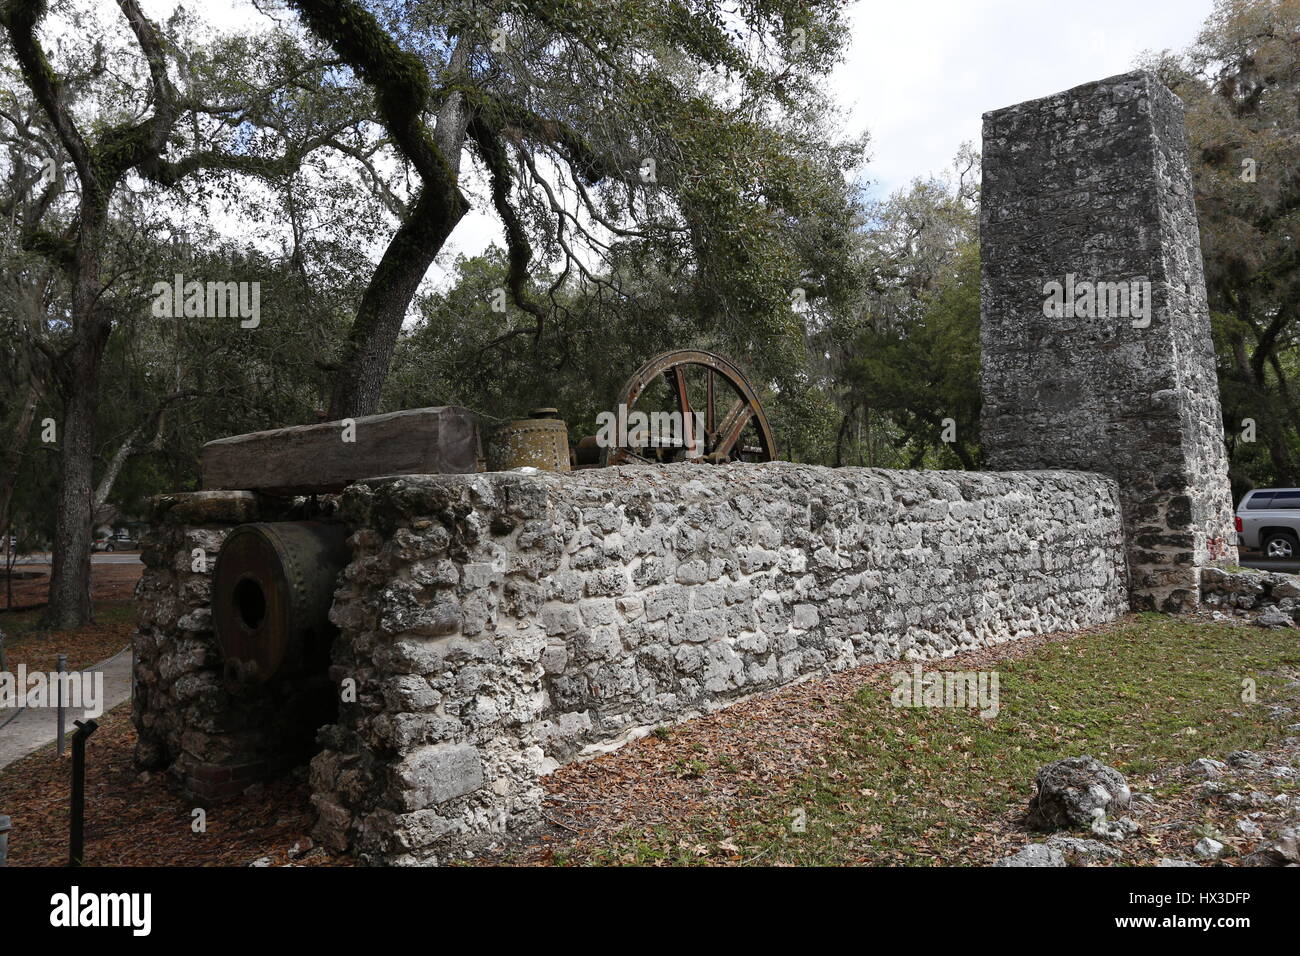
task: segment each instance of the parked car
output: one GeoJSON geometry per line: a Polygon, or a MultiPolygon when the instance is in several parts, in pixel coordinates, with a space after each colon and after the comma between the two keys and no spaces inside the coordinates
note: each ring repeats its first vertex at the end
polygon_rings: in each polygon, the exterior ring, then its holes
{"type": "Polygon", "coordinates": [[[1300,488],[1281,489],[1255,489],[1245,495],[1238,506],[1235,520],[1239,546],[1246,549],[1260,551],[1269,558],[1293,560],[1300,556],[1300,488]]]}
{"type": "Polygon", "coordinates": [[[139,549],[139,540],[125,533],[119,533],[112,536],[100,538],[94,541],[91,549],[108,552],[123,551],[133,551],[139,549]]]}

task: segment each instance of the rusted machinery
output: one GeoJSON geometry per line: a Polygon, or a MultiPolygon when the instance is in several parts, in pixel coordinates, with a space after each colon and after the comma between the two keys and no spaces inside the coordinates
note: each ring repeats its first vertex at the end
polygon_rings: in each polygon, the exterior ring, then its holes
{"type": "MultiPolygon", "coordinates": [[[[600,434],[584,438],[570,451],[565,423],[553,408],[535,410],[529,419],[504,423],[496,432],[488,467],[504,469],[526,466],[555,471],[636,463],[767,461],[777,456],[771,429],[754,389],[735,364],[713,352],[688,349],[665,352],[642,365],[625,384],[600,434]]],[[[337,576],[348,561],[347,527],[323,521],[281,521],[240,525],[229,535],[218,554],[212,586],[212,614],[227,679],[261,685],[279,676],[325,673],[335,629],[328,618],[337,576]]],[[[481,444],[476,416],[466,408],[420,409],[221,439],[204,447],[204,487],[246,487],[281,495],[336,492],[352,481],[383,475],[472,471],[481,444]]]]}
{"type": "Polygon", "coordinates": [[[612,442],[600,435],[581,438],[575,451],[577,467],[689,461],[719,464],[734,461],[762,462],[776,459],[776,448],[771,429],[755,390],[735,363],[713,352],[691,349],[667,351],[649,360],[631,376],[619,394],[612,442]],[[666,435],[656,424],[667,411],[677,433],[666,435]],[[645,416],[644,425],[635,417],[638,410],[645,416]]]}
{"type": "Polygon", "coordinates": [[[532,410],[528,419],[506,422],[496,430],[489,447],[488,470],[507,470],[520,467],[534,467],[545,471],[567,472],[571,469],[567,427],[555,408],[545,407],[532,410]]]}
{"type": "Polygon", "coordinates": [[[213,575],[212,608],[214,627],[223,656],[226,677],[260,684],[279,674],[325,671],[335,630],[328,617],[337,576],[348,561],[347,527],[318,521],[287,521],[240,525],[228,536],[219,553],[213,575]]]}

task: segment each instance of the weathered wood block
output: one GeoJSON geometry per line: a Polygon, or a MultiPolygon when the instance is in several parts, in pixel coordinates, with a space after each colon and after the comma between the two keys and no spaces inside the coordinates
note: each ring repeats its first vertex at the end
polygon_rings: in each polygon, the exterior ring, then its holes
{"type": "Polygon", "coordinates": [[[257,490],[272,494],[306,494],[336,492],[358,479],[382,475],[469,473],[477,472],[482,452],[478,416],[467,408],[448,406],[407,410],[340,421],[284,428],[218,439],[204,445],[201,454],[201,481],[204,490],[233,489],[257,490]]]}

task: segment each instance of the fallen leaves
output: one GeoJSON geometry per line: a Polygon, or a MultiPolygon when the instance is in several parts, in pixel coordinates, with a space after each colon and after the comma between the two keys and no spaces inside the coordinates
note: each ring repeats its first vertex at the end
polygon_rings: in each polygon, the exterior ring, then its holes
{"type": "MultiPolygon", "coordinates": [[[[959,709],[892,708],[886,702],[894,661],[818,677],[745,700],[714,714],[656,733],[592,761],[566,766],[544,780],[548,809],[564,820],[565,832],[545,835],[540,844],[514,846],[489,861],[519,864],[590,863],[748,865],[829,864],[989,864],[1040,838],[1021,823],[1033,786],[1033,771],[1044,762],[1084,750],[1128,770],[1138,789],[1155,785],[1142,766],[1178,766],[1189,749],[1267,737],[1273,733],[1261,709],[1237,715],[1216,682],[1242,664],[1235,636],[1182,619],[1134,617],[1111,627],[1064,635],[1038,636],[975,650],[933,664],[935,669],[998,670],[1021,681],[1003,684],[1003,712],[991,723],[959,709]],[[1176,733],[1194,722],[1205,728],[1199,738],[1176,733]]],[[[1178,801],[1134,811],[1158,831],[1126,844],[1126,862],[1153,862],[1158,856],[1177,856],[1190,828],[1204,817],[1204,807],[1178,801]]],[[[1264,648],[1256,635],[1251,647],[1273,660],[1292,652],[1281,646],[1264,648]]]]}
{"type": "MultiPolygon", "coordinates": [[[[206,807],[206,832],[193,832],[195,803],[170,792],[162,775],[137,775],[130,760],[136,737],[127,703],[100,717],[100,729],[87,744],[85,863],[91,866],[243,866],[260,857],[270,857],[273,864],[287,863],[293,844],[308,845],[312,816],[305,781],[292,776],[257,787],[250,794],[206,807]]],[[[52,745],[0,770],[0,810],[12,817],[8,858],[9,866],[62,865],[67,863],[71,759],[55,757],[52,745]]],[[[295,865],[351,865],[351,859],[333,856],[318,848],[294,860],[295,865]]]]}

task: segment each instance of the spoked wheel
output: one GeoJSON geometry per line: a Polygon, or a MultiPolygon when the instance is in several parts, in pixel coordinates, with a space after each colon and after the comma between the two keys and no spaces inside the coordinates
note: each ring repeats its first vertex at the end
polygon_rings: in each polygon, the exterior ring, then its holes
{"type": "Polygon", "coordinates": [[[621,392],[620,401],[627,411],[627,434],[607,452],[607,464],[690,461],[716,463],[733,461],[762,462],[776,459],[776,450],[770,427],[756,393],[739,368],[723,357],[707,351],[686,349],[666,352],[648,361],[631,377],[621,392]],[[633,413],[642,412],[645,421],[633,413]]]}

